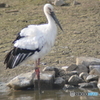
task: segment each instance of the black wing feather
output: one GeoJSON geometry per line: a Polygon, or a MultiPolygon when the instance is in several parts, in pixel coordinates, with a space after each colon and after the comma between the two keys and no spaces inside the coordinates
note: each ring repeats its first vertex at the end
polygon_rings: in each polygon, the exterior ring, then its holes
{"type": "Polygon", "coordinates": [[[26,59],[32,55],[37,51],[38,53],[40,50],[38,48],[34,50],[23,49],[15,47],[6,55],[5,59],[4,64],[6,64],[6,68],[10,68],[10,69],[15,67],[26,59]]]}
{"type": "Polygon", "coordinates": [[[21,36],[19,32],[16,38],[12,43],[15,43],[15,41],[25,37],[26,36],[21,36]]]}

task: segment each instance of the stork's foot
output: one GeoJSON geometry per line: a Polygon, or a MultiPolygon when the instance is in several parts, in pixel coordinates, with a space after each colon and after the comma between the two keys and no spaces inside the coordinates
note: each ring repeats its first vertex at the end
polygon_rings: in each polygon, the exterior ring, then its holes
{"type": "Polygon", "coordinates": [[[35,67],[35,72],[37,76],[37,79],[41,78],[40,77],[40,68],[39,67],[35,67]]]}
{"type": "Polygon", "coordinates": [[[38,81],[38,87],[39,93],[41,93],[40,84],[40,68],[39,67],[35,67],[35,71],[38,81]]]}

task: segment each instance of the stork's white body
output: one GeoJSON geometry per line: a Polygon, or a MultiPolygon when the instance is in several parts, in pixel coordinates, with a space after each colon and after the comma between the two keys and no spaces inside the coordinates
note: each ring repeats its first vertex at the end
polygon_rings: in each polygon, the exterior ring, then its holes
{"type": "MultiPolygon", "coordinates": [[[[38,52],[36,52],[30,57],[34,59],[32,60],[37,60],[38,58],[42,58],[44,56],[49,52],[50,52],[51,48],[54,44],[57,33],[57,28],[55,22],[53,22],[51,23],[39,25],[30,25],[26,28],[25,28],[22,30],[21,31],[20,35],[23,36],[24,36],[26,37],[16,41],[14,45],[16,47],[25,49],[36,50],[34,49],[39,48],[42,49],[38,52]]],[[[50,20],[52,20],[51,18],[50,20]]]]}

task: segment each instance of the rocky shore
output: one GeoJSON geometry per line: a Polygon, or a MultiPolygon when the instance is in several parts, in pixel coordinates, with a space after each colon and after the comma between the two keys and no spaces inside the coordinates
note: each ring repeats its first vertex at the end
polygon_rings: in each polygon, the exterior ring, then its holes
{"type": "MultiPolygon", "coordinates": [[[[99,19],[100,11],[100,1],[98,0],[76,0],[79,2],[73,2],[70,0],[66,0],[66,4],[63,6],[54,6],[56,13],[57,16],[64,30],[64,34],[60,34],[58,35],[56,40],[55,45],[52,49],[52,51],[43,59],[42,60],[43,65],[41,66],[45,67],[41,72],[41,88],[44,89],[63,89],[65,92],[67,89],[84,88],[95,88],[100,89],[100,45],[100,23],[99,19]],[[75,58],[78,56],[85,56],[85,57],[75,58]],[[76,63],[75,64],[75,59],[76,59],[76,63]],[[94,58],[90,58],[92,57],[96,57],[94,58]]],[[[5,0],[1,0],[0,7],[0,40],[0,92],[5,92],[13,90],[31,89],[33,90],[37,89],[37,79],[35,75],[34,71],[30,72],[33,68],[33,61],[30,61],[29,63],[21,65],[11,70],[9,69],[5,70],[5,65],[3,64],[4,60],[4,57],[11,48],[11,44],[14,39],[15,39],[16,35],[19,31],[21,29],[25,27],[30,24],[39,24],[47,22],[42,9],[45,3],[41,0],[43,3],[39,2],[37,3],[38,0],[28,0],[25,2],[21,1],[5,0]]],[[[61,33],[60,30],[59,33],[61,33]]]]}
{"type": "MultiPolygon", "coordinates": [[[[100,89],[100,59],[89,57],[80,57],[76,58],[76,64],[73,64],[69,66],[65,66],[61,68],[51,67],[45,67],[40,74],[40,78],[41,88],[43,90],[62,89],[65,91],[69,89],[82,88],[96,88],[100,89]]],[[[11,80],[7,83],[0,83],[0,84],[2,87],[2,91],[6,91],[6,92],[10,90],[19,90],[28,89],[37,90],[38,88],[38,83],[36,75],[35,77],[35,72],[33,71],[34,72],[23,73],[17,76],[11,80]]]]}

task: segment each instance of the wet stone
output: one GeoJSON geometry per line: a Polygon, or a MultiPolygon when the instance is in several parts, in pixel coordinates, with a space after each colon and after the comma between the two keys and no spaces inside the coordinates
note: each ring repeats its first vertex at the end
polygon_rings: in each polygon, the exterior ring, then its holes
{"type": "Polygon", "coordinates": [[[43,71],[55,71],[55,77],[58,77],[59,75],[59,69],[55,67],[48,66],[44,68],[43,71]]]}
{"type": "Polygon", "coordinates": [[[79,74],[79,77],[83,79],[83,80],[87,80],[86,79],[89,74],[87,72],[83,72],[79,74]]]}
{"type": "Polygon", "coordinates": [[[59,77],[66,76],[66,71],[62,69],[59,69],[59,77]]]}
{"type": "Polygon", "coordinates": [[[100,76],[98,80],[97,86],[99,89],[100,91],[100,76]]]}
{"type": "Polygon", "coordinates": [[[10,88],[5,84],[7,83],[1,82],[0,83],[0,93],[5,92],[9,92],[10,90],[10,88]]]}
{"type": "Polygon", "coordinates": [[[7,86],[16,90],[23,89],[33,88],[33,80],[35,76],[35,72],[27,72],[29,73],[24,73],[17,76],[11,80],[9,80],[11,81],[7,83],[7,86]]]}
{"type": "Polygon", "coordinates": [[[63,88],[65,84],[65,80],[61,77],[57,77],[54,82],[54,89],[62,89],[63,88]]]}
{"type": "Polygon", "coordinates": [[[96,88],[97,87],[96,83],[80,83],[79,86],[81,88],[96,88]]]}
{"type": "Polygon", "coordinates": [[[95,75],[88,75],[86,79],[87,82],[94,81],[98,81],[99,76],[95,75]]]}
{"type": "Polygon", "coordinates": [[[84,81],[77,75],[72,75],[69,79],[68,81],[70,85],[78,85],[78,83],[82,83],[84,81]]]}
{"type": "Polygon", "coordinates": [[[65,84],[63,90],[72,89],[76,88],[75,87],[75,86],[67,84],[65,84]]]}
{"type": "MultiPolygon", "coordinates": [[[[53,85],[55,76],[55,71],[43,71],[45,72],[41,72],[40,75],[40,81],[41,89],[44,90],[49,90],[53,89],[53,85]]],[[[35,76],[34,81],[34,89],[37,90],[38,88],[38,81],[37,76],[35,76]]]]}

